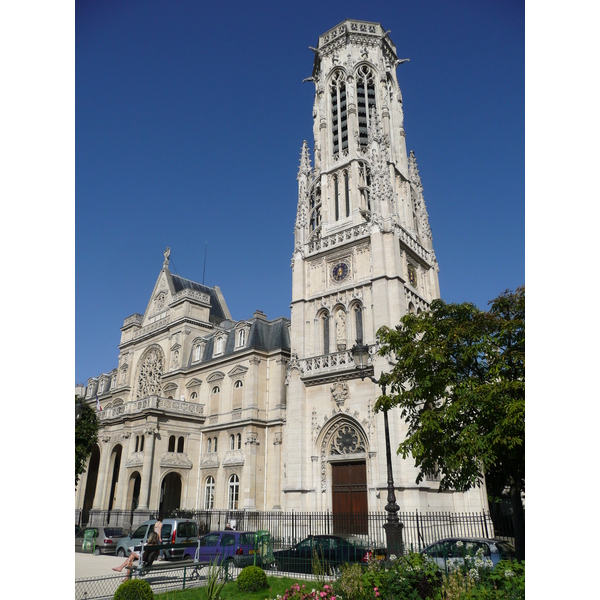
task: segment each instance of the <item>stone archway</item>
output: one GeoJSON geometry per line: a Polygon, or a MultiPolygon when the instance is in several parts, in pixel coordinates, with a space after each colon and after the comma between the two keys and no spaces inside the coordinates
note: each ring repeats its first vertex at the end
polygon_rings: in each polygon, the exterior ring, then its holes
{"type": "Polygon", "coordinates": [[[112,476],[111,481],[108,506],[107,523],[110,523],[110,516],[115,504],[117,489],[120,473],[122,450],[122,446],[119,444],[113,448],[110,461],[110,472],[112,476]]]}
{"type": "Polygon", "coordinates": [[[368,526],[367,462],[368,450],[367,438],[360,424],[348,415],[344,414],[333,420],[325,431],[321,439],[321,475],[322,493],[330,488],[334,533],[368,534],[368,526]],[[328,471],[330,471],[330,479],[328,483],[328,471]]]}
{"type": "Polygon", "coordinates": [[[159,514],[166,517],[172,512],[179,509],[181,504],[181,499],[182,483],[181,476],[175,472],[169,472],[164,478],[161,485],[161,492],[159,508],[159,514]]]}
{"type": "Polygon", "coordinates": [[[100,458],[100,451],[97,445],[93,449],[88,463],[86,485],[82,510],[81,521],[82,526],[86,525],[89,521],[89,514],[92,507],[96,490],[100,458]]]}
{"type": "Polygon", "coordinates": [[[141,477],[139,472],[135,471],[130,477],[128,486],[127,505],[128,509],[133,513],[136,509],[139,503],[140,492],[141,486],[141,477]]]}

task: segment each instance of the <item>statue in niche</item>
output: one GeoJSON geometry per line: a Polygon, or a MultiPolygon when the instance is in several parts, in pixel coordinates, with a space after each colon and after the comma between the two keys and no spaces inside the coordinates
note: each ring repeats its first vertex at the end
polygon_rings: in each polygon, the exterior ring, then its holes
{"type": "Polygon", "coordinates": [[[337,347],[338,351],[342,351],[346,349],[346,314],[343,310],[339,310],[337,314],[336,325],[336,337],[337,347]]]}

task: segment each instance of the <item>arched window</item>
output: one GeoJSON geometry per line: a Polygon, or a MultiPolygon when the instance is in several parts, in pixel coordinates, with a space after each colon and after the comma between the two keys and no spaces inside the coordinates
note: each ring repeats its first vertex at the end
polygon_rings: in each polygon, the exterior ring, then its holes
{"type": "Polygon", "coordinates": [[[245,345],[246,335],[246,331],[243,329],[242,328],[239,332],[238,337],[238,346],[243,346],[245,345]]]}
{"type": "Polygon", "coordinates": [[[322,330],[323,346],[323,354],[329,354],[329,316],[326,312],[321,319],[322,330]]]}
{"type": "Polygon", "coordinates": [[[194,353],[194,362],[196,362],[200,361],[201,357],[201,354],[202,346],[199,344],[195,346],[194,353]]]}
{"type": "Polygon", "coordinates": [[[184,437],[182,436],[178,438],[177,448],[177,452],[179,453],[183,453],[184,451],[184,437]]]}
{"type": "Polygon", "coordinates": [[[214,451],[216,454],[217,450],[217,437],[214,437],[213,441],[214,443],[214,451]]]}
{"type": "Polygon", "coordinates": [[[140,451],[141,453],[144,449],[144,435],[140,436],[140,451]]]}
{"type": "Polygon", "coordinates": [[[207,453],[211,453],[212,451],[212,442],[211,438],[208,438],[207,445],[207,453]]]}
{"type": "Polygon", "coordinates": [[[231,434],[230,437],[230,450],[235,450],[235,438],[233,434],[231,434]]]}
{"type": "Polygon", "coordinates": [[[237,510],[239,502],[239,480],[238,475],[234,474],[229,477],[228,492],[228,510],[237,510]]]}
{"type": "Polygon", "coordinates": [[[175,450],[175,443],[176,439],[174,435],[171,435],[169,439],[168,452],[174,452],[175,450]]]}
{"type": "Polygon", "coordinates": [[[333,154],[339,153],[340,149],[344,150],[348,148],[348,133],[347,114],[346,87],[345,74],[339,70],[333,73],[330,84],[332,127],[333,154]]]}
{"type": "Polygon", "coordinates": [[[219,408],[220,392],[220,386],[214,386],[211,393],[210,408],[210,414],[216,414],[219,408]]]}
{"type": "Polygon", "coordinates": [[[139,436],[136,436],[135,443],[135,452],[138,452],[139,448],[139,436]]]}
{"type": "Polygon", "coordinates": [[[216,341],[216,353],[219,354],[223,352],[223,339],[222,337],[218,337],[216,341]]]}
{"type": "Polygon", "coordinates": [[[362,308],[359,304],[354,307],[355,325],[355,338],[358,342],[363,340],[363,325],[362,308]]]}
{"type": "Polygon", "coordinates": [[[343,174],[344,184],[345,207],[346,211],[346,217],[350,216],[350,205],[349,182],[349,175],[347,170],[344,170],[343,174]]]}
{"type": "Polygon", "coordinates": [[[197,394],[196,392],[192,392],[192,395],[191,393],[190,399],[195,400],[193,399],[197,399],[197,394]]]}
{"type": "Polygon", "coordinates": [[[242,380],[237,380],[234,384],[233,392],[232,407],[234,409],[238,409],[242,407],[242,400],[243,384],[242,380]]]}
{"type": "Polygon", "coordinates": [[[371,110],[376,107],[375,89],[373,73],[371,69],[366,65],[361,65],[356,74],[357,100],[357,106],[359,130],[359,145],[366,146],[368,142],[368,128],[371,115],[371,110]]]}
{"type": "Polygon", "coordinates": [[[214,505],[214,496],[215,482],[214,477],[210,476],[206,479],[205,488],[205,492],[204,509],[209,510],[213,509],[214,505]]]}
{"type": "Polygon", "coordinates": [[[339,185],[338,176],[336,175],[335,174],[333,178],[334,182],[334,193],[335,215],[335,221],[339,220],[340,216],[339,203],[339,185]]]}
{"type": "Polygon", "coordinates": [[[239,432],[236,436],[236,441],[237,449],[240,450],[241,450],[241,435],[239,432]]]}

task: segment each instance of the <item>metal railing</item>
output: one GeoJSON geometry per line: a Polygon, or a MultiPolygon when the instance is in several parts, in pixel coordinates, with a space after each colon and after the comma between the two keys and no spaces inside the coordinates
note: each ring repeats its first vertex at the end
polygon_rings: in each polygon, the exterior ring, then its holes
{"type": "MultiPolygon", "coordinates": [[[[226,523],[235,520],[235,529],[249,531],[266,530],[270,532],[274,548],[285,548],[311,535],[336,534],[350,534],[358,536],[367,546],[374,548],[386,546],[386,536],[383,526],[387,521],[387,512],[371,512],[358,515],[354,514],[334,514],[330,511],[321,512],[245,511],[200,511],[190,510],[188,511],[176,511],[171,515],[193,519],[198,522],[201,532],[215,531],[224,529],[226,523]]],[[[398,512],[400,521],[403,525],[403,542],[407,551],[412,550],[419,551],[428,545],[444,537],[476,537],[487,538],[498,537],[510,541],[513,537],[511,519],[505,518],[501,523],[497,518],[495,524],[488,512],[434,512],[422,513],[416,512],[398,512]],[[502,532],[501,536],[496,534],[496,528],[502,532]]]]}
{"type": "MultiPolygon", "coordinates": [[[[287,547],[311,535],[328,534],[351,534],[359,536],[368,546],[374,548],[386,545],[386,536],[383,526],[387,521],[387,515],[384,511],[359,514],[340,514],[329,511],[315,512],[196,510],[177,510],[163,516],[194,519],[198,524],[200,535],[212,531],[224,530],[227,522],[235,520],[235,529],[249,531],[268,530],[275,548],[287,547]]],[[[403,528],[403,540],[406,550],[418,550],[444,537],[475,537],[490,538],[495,537],[509,541],[514,537],[512,521],[509,515],[494,514],[493,519],[489,512],[398,512],[403,528]]],[[[130,529],[133,518],[132,512],[98,511],[94,513],[93,526],[112,525],[130,529]]],[[[143,518],[156,518],[156,513],[149,511],[143,518]]]]}

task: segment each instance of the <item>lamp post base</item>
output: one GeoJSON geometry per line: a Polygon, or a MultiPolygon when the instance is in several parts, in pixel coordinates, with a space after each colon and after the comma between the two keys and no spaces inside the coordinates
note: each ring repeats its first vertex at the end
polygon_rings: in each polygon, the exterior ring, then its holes
{"type": "Polygon", "coordinates": [[[388,561],[393,554],[397,558],[403,555],[403,541],[402,536],[403,524],[400,522],[388,522],[383,525],[383,527],[386,533],[387,547],[387,555],[388,561]]]}

